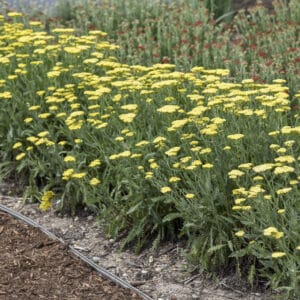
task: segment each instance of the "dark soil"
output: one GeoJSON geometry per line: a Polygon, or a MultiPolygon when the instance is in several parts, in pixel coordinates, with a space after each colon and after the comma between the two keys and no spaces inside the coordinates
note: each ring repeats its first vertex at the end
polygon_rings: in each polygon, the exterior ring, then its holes
{"type": "Polygon", "coordinates": [[[102,277],[92,268],[74,255],[60,242],[52,239],[38,229],[31,226],[3,212],[0,212],[0,251],[1,255],[0,266],[0,299],[20,299],[24,300],[29,299],[97,299],[118,300],[141,299],[140,297],[129,290],[123,288],[102,277]]]}

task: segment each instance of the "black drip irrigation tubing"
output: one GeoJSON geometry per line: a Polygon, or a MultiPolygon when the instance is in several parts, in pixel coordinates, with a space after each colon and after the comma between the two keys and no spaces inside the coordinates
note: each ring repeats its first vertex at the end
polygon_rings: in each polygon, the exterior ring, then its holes
{"type": "Polygon", "coordinates": [[[60,242],[64,245],[74,254],[94,269],[100,274],[104,277],[110,280],[116,284],[124,288],[132,291],[139,295],[142,299],[147,300],[153,300],[153,299],[121,278],[111,273],[102,267],[96,264],[73,247],[67,244],[60,238],[59,238],[44,227],[31,219],[14,210],[0,204],[0,210],[1,210],[19,219],[32,226],[37,228],[51,238],[60,242]]]}

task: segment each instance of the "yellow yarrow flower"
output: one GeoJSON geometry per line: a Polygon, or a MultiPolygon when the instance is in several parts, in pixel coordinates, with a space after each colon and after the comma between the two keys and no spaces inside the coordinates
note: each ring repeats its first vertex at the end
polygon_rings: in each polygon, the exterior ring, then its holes
{"type": "Polygon", "coordinates": [[[276,192],[277,195],[280,195],[285,194],[291,191],[293,189],[290,187],[285,187],[287,188],[278,189],[276,192]]]}
{"type": "Polygon", "coordinates": [[[73,156],[69,155],[64,158],[64,162],[75,162],[76,160],[77,159],[73,156]]]}
{"type": "Polygon", "coordinates": [[[292,167],[288,166],[282,166],[280,167],[276,167],[274,170],[274,174],[278,175],[279,174],[284,174],[293,172],[296,170],[292,167]]]}
{"type": "Polygon", "coordinates": [[[258,173],[263,172],[264,172],[273,168],[274,166],[274,164],[272,163],[266,163],[264,164],[258,165],[252,168],[254,172],[258,173]]]}
{"type": "Polygon", "coordinates": [[[29,117],[30,118],[26,118],[24,119],[24,123],[28,124],[32,122],[33,120],[33,118],[29,117]]]}
{"type": "Polygon", "coordinates": [[[251,169],[253,165],[252,163],[242,163],[244,164],[240,164],[238,167],[238,168],[245,169],[251,169]]]}
{"type": "Polygon", "coordinates": [[[74,169],[72,168],[70,169],[68,169],[63,172],[62,177],[63,180],[69,180],[74,172],[74,169]]]}
{"type": "Polygon", "coordinates": [[[204,169],[210,169],[214,167],[213,164],[207,163],[205,164],[203,164],[202,167],[204,169]]]}
{"type": "Polygon", "coordinates": [[[22,144],[21,142],[18,142],[14,144],[12,148],[15,149],[19,148],[23,145],[22,144]]]}
{"type": "Polygon", "coordinates": [[[228,173],[229,177],[229,178],[234,179],[235,179],[244,175],[245,173],[237,169],[233,169],[235,170],[232,170],[228,173]]]}
{"type": "Polygon", "coordinates": [[[163,113],[173,113],[179,110],[180,108],[180,106],[176,105],[165,105],[165,106],[158,108],[157,111],[163,113]]]}
{"type": "Polygon", "coordinates": [[[80,179],[84,177],[85,177],[86,173],[87,172],[82,172],[80,173],[75,173],[71,174],[71,178],[80,179]]]}
{"type": "Polygon", "coordinates": [[[195,196],[195,194],[191,193],[187,193],[185,196],[185,198],[189,199],[193,199],[195,196]]]}
{"type": "Polygon", "coordinates": [[[177,177],[173,176],[175,177],[170,177],[169,180],[170,183],[177,182],[181,180],[181,178],[177,177]]]}
{"type": "Polygon", "coordinates": [[[225,151],[227,151],[231,150],[231,147],[230,146],[226,146],[222,149],[225,151]]]}
{"type": "Polygon", "coordinates": [[[97,178],[93,177],[95,178],[93,178],[89,181],[90,185],[95,186],[101,183],[101,181],[97,178]]]}
{"type": "Polygon", "coordinates": [[[166,186],[165,186],[160,189],[161,193],[165,194],[166,193],[173,191],[172,190],[170,187],[166,186]]]}
{"type": "Polygon", "coordinates": [[[18,154],[15,159],[18,161],[22,160],[26,155],[27,154],[23,152],[23,153],[18,154]]]}
{"type": "Polygon", "coordinates": [[[121,114],[119,115],[119,119],[125,123],[131,123],[135,117],[137,115],[134,113],[129,113],[127,114],[121,114]]]}
{"type": "Polygon", "coordinates": [[[168,156],[176,156],[179,151],[181,148],[179,147],[174,147],[172,148],[171,148],[167,151],[164,153],[168,156]]]}
{"type": "Polygon", "coordinates": [[[136,147],[141,147],[145,145],[148,145],[149,143],[149,141],[144,140],[142,141],[141,141],[135,144],[136,147]]]}
{"type": "Polygon", "coordinates": [[[55,192],[49,191],[45,191],[41,199],[41,205],[40,203],[39,208],[43,211],[47,210],[48,209],[52,206],[51,201],[51,200],[55,194],[53,193],[55,192]]]}
{"type": "Polygon", "coordinates": [[[273,257],[271,258],[280,258],[286,256],[286,253],[284,252],[273,252],[271,256],[273,257]]]}
{"type": "Polygon", "coordinates": [[[242,230],[238,231],[235,233],[235,236],[239,237],[243,237],[245,234],[246,233],[242,230]]]}
{"type": "Polygon", "coordinates": [[[228,139],[234,140],[238,140],[243,138],[245,136],[242,134],[236,133],[238,134],[232,134],[227,136],[228,139]]]}
{"type": "Polygon", "coordinates": [[[89,167],[95,167],[101,165],[101,161],[98,159],[94,159],[96,160],[91,161],[89,165],[89,167]]]}
{"type": "Polygon", "coordinates": [[[7,16],[12,17],[19,17],[23,16],[23,14],[19,12],[11,12],[7,13],[7,16]]]}
{"type": "Polygon", "coordinates": [[[145,178],[147,179],[151,179],[153,176],[153,172],[148,171],[148,172],[145,173],[145,178]]]}
{"type": "Polygon", "coordinates": [[[287,156],[280,156],[276,158],[275,157],[275,162],[286,163],[291,163],[295,162],[295,158],[294,157],[290,155],[285,155],[287,156]]]}
{"type": "Polygon", "coordinates": [[[247,200],[245,199],[247,198],[238,198],[234,200],[235,204],[238,205],[247,200]]]}
{"type": "Polygon", "coordinates": [[[284,236],[284,233],[277,230],[277,228],[270,226],[272,227],[269,227],[263,230],[263,235],[266,236],[270,236],[276,238],[274,239],[279,239],[284,236]]]}

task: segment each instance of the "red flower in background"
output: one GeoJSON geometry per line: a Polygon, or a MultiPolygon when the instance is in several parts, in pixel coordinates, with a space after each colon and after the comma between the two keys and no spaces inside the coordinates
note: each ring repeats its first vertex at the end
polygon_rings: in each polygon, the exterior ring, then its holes
{"type": "Polygon", "coordinates": [[[294,63],[300,63],[300,57],[298,57],[294,59],[294,63]]]}
{"type": "Polygon", "coordinates": [[[258,56],[263,58],[267,58],[268,56],[268,55],[265,51],[259,50],[257,53],[258,56]]]}
{"type": "Polygon", "coordinates": [[[161,62],[164,63],[170,63],[170,59],[167,57],[163,57],[161,62]]]}
{"type": "Polygon", "coordinates": [[[140,43],[137,47],[138,49],[144,51],[145,49],[140,43]]]}

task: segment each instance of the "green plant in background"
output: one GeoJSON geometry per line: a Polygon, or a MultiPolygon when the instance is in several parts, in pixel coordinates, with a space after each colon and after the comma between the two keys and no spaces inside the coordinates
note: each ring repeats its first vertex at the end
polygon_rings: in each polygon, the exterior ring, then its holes
{"type": "Polygon", "coordinates": [[[107,32],[110,41],[120,46],[118,56],[123,63],[151,65],[158,62],[175,63],[178,70],[188,70],[194,66],[199,65],[209,68],[228,68],[232,76],[239,80],[251,78],[259,82],[270,82],[279,76],[286,80],[292,95],[299,91],[299,74],[298,69],[300,53],[296,12],[300,10],[298,1],[290,1],[289,5],[284,1],[273,1],[275,9],[273,15],[262,6],[249,9],[246,16],[242,11],[237,13],[230,22],[225,22],[225,13],[223,19],[216,23],[215,16],[206,9],[211,6],[220,7],[221,3],[214,1],[199,1],[195,0],[187,1],[142,1],[132,0],[123,2],[110,0],[100,4],[93,0],[76,2],[70,8],[60,10],[60,18],[51,19],[49,25],[53,27],[62,25],[77,28],[79,32],[86,33],[90,29],[99,29],[107,32]],[[71,16],[66,19],[63,15],[71,12],[71,16]]]}
{"type": "Polygon", "coordinates": [[[232,10],[232,1],[230,0],[206,0],[205,3],[205,5],[210,12],[213,13],[214,17],[217,21],[230,21],[231,18],[234,13],[232,10]]]}

